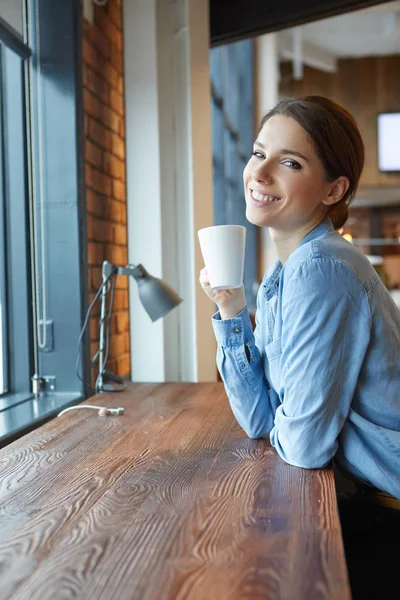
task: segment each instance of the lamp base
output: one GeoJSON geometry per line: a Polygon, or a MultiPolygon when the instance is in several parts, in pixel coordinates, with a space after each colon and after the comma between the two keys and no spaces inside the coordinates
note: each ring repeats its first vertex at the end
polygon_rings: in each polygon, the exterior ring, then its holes
{"type": "Polygon", "coordinates": [[[104,370],[102,374],[100,374],[99,379],[99,383],[98,383],[96,391],[100,393],[103,392],[121,392],[125,390],[126,386],[124,380],[120,377],[108,371],[104,370]],[[117,387],[111,383],[104,383],[105,380],[113,382],[123,387],[117,387]]]}

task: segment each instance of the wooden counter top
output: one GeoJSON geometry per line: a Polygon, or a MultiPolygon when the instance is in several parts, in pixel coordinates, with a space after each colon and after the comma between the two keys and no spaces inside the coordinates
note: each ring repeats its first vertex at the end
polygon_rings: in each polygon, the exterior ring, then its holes
{"type": "Polygon", "coordinates": [[[282,600],[351,599],[336,503],[332,469],[305,470],[285,464],[266,440],[249,440],[232,416],[222,383],[197,384],[167,383],[159,384],[132,384],[125,393],[103,394],[90,399],[90,404],[125,407],[124,416],[100,417],[93,410],[72,410],[0,450],[0,597],[4,600],[62,600],[71,598],[98,600],[208,600],[277,599],[282,600]]]}

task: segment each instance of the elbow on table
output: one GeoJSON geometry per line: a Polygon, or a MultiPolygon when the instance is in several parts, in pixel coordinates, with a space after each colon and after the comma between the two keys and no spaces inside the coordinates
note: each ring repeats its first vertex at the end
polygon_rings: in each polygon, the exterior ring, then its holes
{"type": "Polygon", "coordinates": [[[247,425],[247,426],[243,428],[247,436],[251,439],[259,439],[265,437],[269,432],[265,427],[259,426],[258,427],[252,426],[247,425]]]}
{"type": "Polygon", "coordinates": [[[327,459],[326,455],[315,455],[302,453],[298,454],[300,455],[283,453],[280,451],[278,451],[282,459],[289,464],[301,468],[311,470],[320,469],[324,468],[329,464],[331,459],[327,459]]]}

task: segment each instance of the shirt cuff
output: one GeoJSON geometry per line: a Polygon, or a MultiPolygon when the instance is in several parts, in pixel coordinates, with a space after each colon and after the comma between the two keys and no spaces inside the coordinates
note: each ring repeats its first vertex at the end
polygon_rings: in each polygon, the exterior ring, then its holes
{"type": "Polygon", "coordinates": [[[253,331],[248,310],[247,307],[234,318],[222,320],[218,310],[212,317],[212,323],[216,339],[219,345],[223,347],[228,347],[239,346],[248,343],[252,340],[253,331]]]}

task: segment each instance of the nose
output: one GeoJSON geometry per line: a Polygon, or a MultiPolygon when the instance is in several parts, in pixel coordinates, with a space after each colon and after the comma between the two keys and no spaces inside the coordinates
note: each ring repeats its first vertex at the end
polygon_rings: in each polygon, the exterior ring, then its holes
{"type": "Polygon", "coordinates": [[[254,166],[254,169],[252,175],[255,181],[262,183],[269,183],[272,181],[273,177],[271,165],[268,159],[264,159],[254,166]]]}

